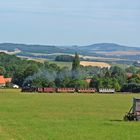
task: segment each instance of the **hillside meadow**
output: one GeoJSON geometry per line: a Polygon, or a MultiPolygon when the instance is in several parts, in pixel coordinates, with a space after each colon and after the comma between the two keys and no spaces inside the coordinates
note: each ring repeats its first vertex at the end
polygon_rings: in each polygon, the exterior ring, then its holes
{"type": "Polygon", "coordinates": [[[124,115],[129,109],[131,106],[133,97],[140,97],[140,95],[138,94],[90,94],[47,94],[21,93],[20,90],[12,90],[0,89],[0,140],[133,140],[140,139],[140,122],[124,122],[122,119],[124,115]]]}

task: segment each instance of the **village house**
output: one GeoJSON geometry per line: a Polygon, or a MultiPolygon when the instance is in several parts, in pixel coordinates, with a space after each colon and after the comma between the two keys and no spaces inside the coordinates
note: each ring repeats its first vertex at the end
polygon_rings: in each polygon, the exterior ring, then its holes
{"type": "Polygon", "coordinates": [[[2,75],[0,75],[0,87],[5,87],[6,85],[6,83],[11,83],[12,79],[13,78],[4,78],[4,76],[2,75]]]}

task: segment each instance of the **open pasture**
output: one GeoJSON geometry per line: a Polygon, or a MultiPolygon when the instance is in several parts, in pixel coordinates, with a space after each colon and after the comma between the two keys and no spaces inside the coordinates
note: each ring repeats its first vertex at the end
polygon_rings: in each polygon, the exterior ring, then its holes
{"type": "Polygon", "coordinates": [[[126,122],[122,121],[124,114],[128,111],[131,106],[133,97],[140,97],[140,94],[95,94],[56,94],[20,93],[20,90],[9,90],[1,89],[0,92],[0,140],[135,140],[140,139],[140,122],[126,122]]]}

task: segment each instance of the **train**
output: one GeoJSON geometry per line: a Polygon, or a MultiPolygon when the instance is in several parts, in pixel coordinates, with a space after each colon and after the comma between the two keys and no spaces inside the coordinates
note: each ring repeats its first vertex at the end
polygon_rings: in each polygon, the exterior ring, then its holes
{"type": "Polygon", "coordinates": [[[23,87],[21,91],[24,92],[30,92],[45,93],[93,93],[97,92],[102,93],[115,93],[115,90],[113,89],[101,89],[97,90],[94,88],[59,88],[45,87],[41,88],[31,87],[23,87]]]}

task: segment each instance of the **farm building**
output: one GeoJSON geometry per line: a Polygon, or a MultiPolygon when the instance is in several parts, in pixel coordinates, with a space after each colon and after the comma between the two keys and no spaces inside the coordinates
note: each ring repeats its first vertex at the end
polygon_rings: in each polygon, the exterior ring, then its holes
{"type": "Polygon", "coordinates": [[[12,79],[13,78],[3,78],[5,77],[1,75],[0,78],[0,87],[2,87],[6,86],[6,83],[11,83],[12,79]]]}

